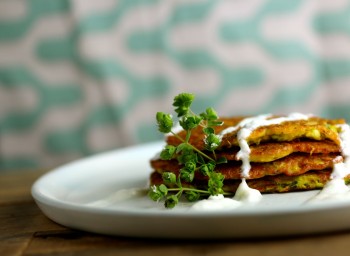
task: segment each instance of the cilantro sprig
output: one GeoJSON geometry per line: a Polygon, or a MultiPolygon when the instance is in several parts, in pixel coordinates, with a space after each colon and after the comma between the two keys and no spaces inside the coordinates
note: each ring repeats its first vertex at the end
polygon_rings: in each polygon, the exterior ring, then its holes
{"type": "Polygon", "coordinates": [[[172,208],[177,205],[181,196],[184,195],[187,200],[191,202],[195,201],[204,196],[223,194],[223,184],[224,176],[220,173],[215,172],[215,168],[217,164],[227,163],[227,161],[225,157],[216,158],[215,150],[221,145],[221,138],[215,134],[215,127],[224,124],[219,119],[216,111],[212,108],[207,108],[204,112],[197,115],[190,109],[195,96],[189,93],[181,93],[174,98],[173,106],[179,120],[180,125],[186,133],[184,138],[173,132],[174,121],[172,115],[164,112],[157,112],[156,117],[159,132],[167,134],[171,134],[182,142],[176,146],[170,145],[166,145],[159,155],[162,160],[171,160],[176,159],[181,166],[180,173],[176,176],[174,173],[165,171],[162,175],[163,184],[157,186],[155,185],[151,186],[148,194],[151,199],[155,201],[165,199],[165,208],[172,208]],[[196,171],[208,177],[208,190],[197,189],[190,187],[184,187],[182,182],[191,183],[194,179],[196,171]],[[205,135],[204,141],[205,151],[200,150],[190,143],[191,131],[199,126],[205,135]],[[211,153],[209,156],[207,152],[211,153]]]}

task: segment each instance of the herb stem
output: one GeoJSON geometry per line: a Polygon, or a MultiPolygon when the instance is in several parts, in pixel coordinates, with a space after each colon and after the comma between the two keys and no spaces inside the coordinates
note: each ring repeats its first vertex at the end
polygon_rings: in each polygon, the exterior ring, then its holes
{"type": "Polygon", "coordinates": [[[186,131],[186,137],[185,141],[188,145],[189,144],[189,140],[191,136],[191,130],[187,130],[189,131],[186,131]]]}
{"type": "MultiPolygon", "coordinates": [[[[179,191],[179,192],[186,191],[191,191],[204,194],[210,194],[210,192],[206,190],[195,189],[191,188],[182,187],[180,188],[168,188],[168,191],[174,191],[172,192],[179,191]]],[[[224,195],[233,195],[233,193],[225,192],[221,193],[224,195]]],[[[175,194],[177,195],[180,193],[175,194]]]]}
{"type": "Polygon", "coordinates": [[[216,161],[216,158],[217,160],[216,154],[214,149],[212,152],[212,153],[216,161]]]}

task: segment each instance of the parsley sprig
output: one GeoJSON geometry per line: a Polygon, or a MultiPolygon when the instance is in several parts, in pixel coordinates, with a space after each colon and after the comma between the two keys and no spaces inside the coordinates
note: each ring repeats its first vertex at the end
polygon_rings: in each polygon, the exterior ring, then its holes
{"type": "Polygon", "coordinates": [[[220,137],[215,134],[214,126],[222,126],[223,122],[219,120],[217,113],[213,108],[207,108],[204,112],[197,115],[191,109],[191,105],[194,99],[194,95],[189,93],[181,93],[174,98],[173,106],[179,120],[179,124],[185,132],[185,139],[174,132],[173,131],[174,121],[172,115],[164,112],[157,112],[156,117],[159,132],[167,134],[171,134],[182,142],[177,146],[167,145],[161,152],[159,157],[163,160],[171,160],[176,159],[181,166],[181,168],[178,176],[171,172],[165,172],[162,174],[163,184],[157,186],[155,185],[151,186],[148,195],[152,200],[157,201],[165,199],[165,208],[173,208],[178,204],[180,197],[184,194],[187,200],[191,202],[198,200],[200,197],[205,196],[223,194],[223,184],[224,176],[220,173],[215,172],[215,168],[217,164],[226,163],[227,159],[223,157],[217,158],[215,151],[220,145],[221,141],[220,137]],[[197,171],[208,177],[208,190],[202,190],[183,186],[182,182],[191,183],[197,171]],[[201,151],[190,143],[191,131],[200,126],[205,134],[204,143],[205,151],[201,151]],[[211,152],[210,156],[205,152],[211,152]]]}

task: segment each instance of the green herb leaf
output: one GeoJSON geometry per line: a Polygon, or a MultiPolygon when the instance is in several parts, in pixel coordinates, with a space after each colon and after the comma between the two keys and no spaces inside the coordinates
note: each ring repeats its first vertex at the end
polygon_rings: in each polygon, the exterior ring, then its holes
{"type": "Polygon", "coordinates": [[[204,129],[203,127],[203,132],[207,135],[214,134],[215,132],[213,128],[211,127],[205,127],[204,129]]]}
{"type": "Polygon", "coordinates": [[[175,184],[177,180],[175,179],[177,179],[175,174],[170,172],[165,172],[162,174],[162,178],[165,183],[171,184],[175,184]]]}
{"type": "Polygon", "coordinates": [[[208,121],[217,120],[218,118],[218,116],[216,112],[213,108],[207,108],[205,112],[200,114],[203,118],[203,119],[208,121]]]}
{"type": "Polygon", "coordinates": [[[206,150],[213,151],[218,148],[221,142],[220,138],[216,135],[212,133],[210,133],[210,134],[206,136],[204,140],[206,150]]]}
{"type": "Polygon", "coordinates": [[[166,186],[162,184],[163,185],[158,186],[152,185],[154,186],[151,186],[148,192],[148,196],[154,201],[158,201],[167,195],[167,191],[166,186]]]}
{"type": "Polygon", "coordinates": [[[215,120],[210,120],[212,121],[208,121],[208,126],[212,127],[216,126],[220,126],[223,125],[223,121],[215,120]]]}
{"type": "Polygon", "coordinates": [[[196,168],[196,161],[192,160],[188,161],[185,163],[185,168],[189,171],[194,172],[196,168]]]}
{"type": "Polygon", "coordinates": [[[187,191],[185,194],[186,199],[190,202],[194,202],[198,200],[200,198],[200,194],[198,192],[192,191],[187,191]]]}
{"type": "Polygon", "coordinates": [[[179,122],[181,127],[186,131],[191,130],[195,128],[199,125],[202,120],[202,118],[198,116],[184,116],[179,122]]]}
{"type": "Polygon", "coordinates": [[[170,114],[168,114],[161,112],[157,112],[156,117],[157,122],[158,126],[158,130],[163,133],[167,133],[171,132],[172,126],[173,126],[173,122],[172,118],[170,114]]]}
{"type": "Polygon", "coordinates": [[[194,172],[185,168],[181,168],[183,169],[180,169],[180,175],[181,179],[187,182],[192,182],[194,178],[194,172]]]}
{"type": "Polygon", "coordinates": [[[158,189],[163,196],[166,196],[168,192],[168,188],[163,184],[159,185],[158,189]]]}
{"type": "Polygon", "coordinates": [[[208,186],[208,190],[211,195],[215,195],[222,194],[223,192],[223,188],[222,190],[224,177],[221,173],[212,172],[209,176],[208,186]]]}
{"type": "Polygon", "coordinates": [[[185,143],[182,143],[178,145],[176,149],[176,152],[177,154],[181,152],[182,150],[185,153],[189,153],[193,151],[193,149],[189,144],[185,143]]]}
{"type": "Polygon", "coordinates": [[[208,176],[209,176],[210,173],[214,171],[215,167],[215,163],[209,162],[205,164],[204,164],[200,167],[200,171],[203,175],[208,176]]]}
{"type": "Polygon", "coordinates": [[[177,196],[175,195],[170,195],[170,197],[169,195],[165,201],[165,204],[164,204],[166,208],[170,208],[170,209],[175,207],[178,204],[179,200],[177,196]]]}
{"type": "Polygon", "coordinates": [[[171,145],[166,145],[164,149],[162,150],[160,154],[160,158],[163,160],[168,160],[172,159],[175,154],[176,150],[176,147],[175,147],[171,145]]]}
{"type": "Polygon", "coordinates": [[[193,94],[187,93],[181,93],[174,98],[173,106],[176,107],[175,110],[175,111],[178,115],[178,117],[181,117],[189,113],[189,109],[194,99],[195,98],[193,94]]]}
{"type": "Polygon", "coordinates": [[[216,160],[216,164],[220,164],[227,163],[228,162],[226,157],[221,157],[216,160]]]}
{"type": "Polygon", "coordinates": [[[185,152],[183,151],[178,157],[178,162],[181,164],[186,164],[188,162],[195,162],[199,161],[197,159],[197,154],[195,152],[191,151],[187,151],[185,152]]]}

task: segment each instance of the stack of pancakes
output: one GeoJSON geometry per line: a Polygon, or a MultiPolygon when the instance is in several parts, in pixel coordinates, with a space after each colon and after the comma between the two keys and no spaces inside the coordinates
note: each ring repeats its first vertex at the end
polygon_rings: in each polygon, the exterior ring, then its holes
{"type": "MultiPolygon", "coordinates": [[[[237,154],[241,150],[237,135],[242,127],[238,126],[245,117],[236,117],[232,118],[222,118],[223,125],[215,128],[215,133],[221,135],[222,139],[221,145],[216,151],[216,157],[226,156],[227,163],[217,165],[215,171],[224,174],[224,191],[234,193],[244,177],[249,187],[256,189],[263,193],[287,192],[303,190],[321,189],[329,180],[335,163],[343,162],[339,133],[341,129],[338,125],[344,124],[345,120],[331,120],[315,117],[311,117],[304,120],[285,121],[281,123],[258,127],[252,131],[246,140],[250,149],[249,161],[251,166],[248,176],[242,176],[242,161],[238,159],[237,154]],[[230,128],[237,127],[229,132],[230,128]]],[[[178,175],[182,167],[176,159],[168,160],[162,160],[158,158],[151,159],[151,165],[154,171],[151,175],[150,182],[152,186],[162,184],[162,173],[171,172],[178,175]]],[[[189,142],[200,150],[205,152],[204,140],[205,136],[201,127],[193,129],[189,142]]],[[[189,183],[183,182],[183,186],[195,187],[201,189],[206,189],[208,178],[197,171],[193,182],[189,183]]],[[[182,142],[174,136],[169,136],[165,139],[167,144],[177,146],[182,142]]],[[[185,131],[179,131],[178,136],[185,138],[185,131]]],[[[350,182],[350,176],[346,176],[345,183],[350,182]]],[[[212,152],[206,152],[209,156],[212,152]]]]}

